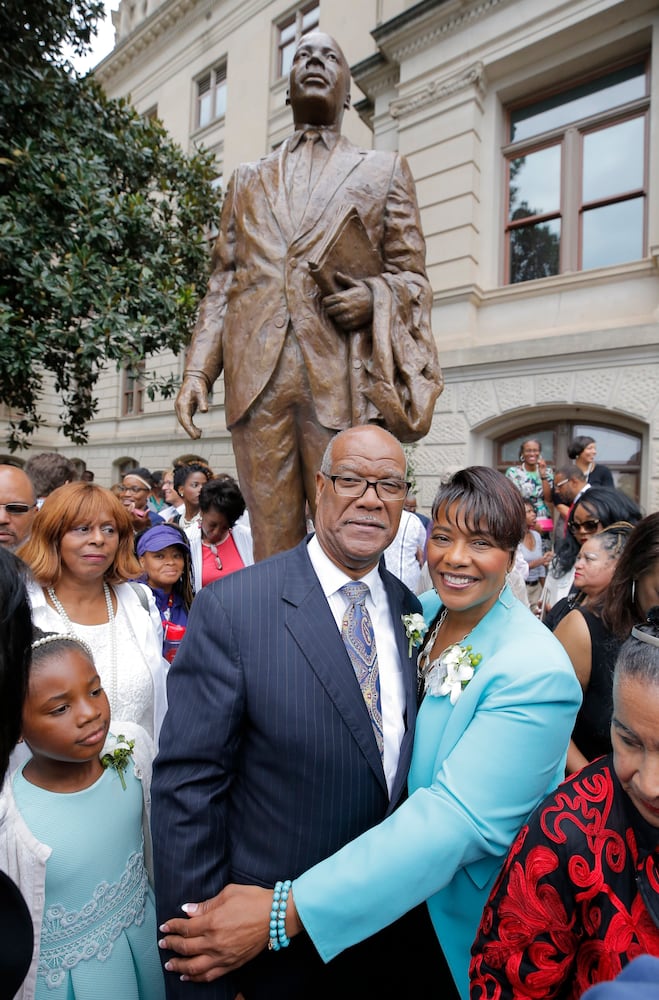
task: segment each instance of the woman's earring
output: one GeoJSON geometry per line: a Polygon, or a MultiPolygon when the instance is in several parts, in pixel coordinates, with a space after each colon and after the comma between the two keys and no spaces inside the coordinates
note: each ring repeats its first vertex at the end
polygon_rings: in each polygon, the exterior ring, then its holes
{"type": "Polygon", "coordinates": [[[631,601],[633,607],[635,604],[636,585],[636,581],[634,579],[631,584],[631,601]]]}

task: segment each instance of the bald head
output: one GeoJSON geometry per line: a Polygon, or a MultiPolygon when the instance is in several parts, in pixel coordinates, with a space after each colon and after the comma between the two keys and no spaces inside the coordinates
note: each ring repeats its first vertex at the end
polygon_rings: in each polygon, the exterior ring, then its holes
{"type": "Polygon", "coordinates": [[[36,500],[32,483],[28,475],[20,468],[8,465],[0,465],[0,546],[13,551],[29,537],[36,510],[36,500]]]}

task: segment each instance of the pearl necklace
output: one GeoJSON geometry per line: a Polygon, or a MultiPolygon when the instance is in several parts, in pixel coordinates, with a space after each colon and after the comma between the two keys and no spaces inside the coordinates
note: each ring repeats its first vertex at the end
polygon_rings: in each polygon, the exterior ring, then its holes
{"type": "MultiPolygon", "coordinates": [[[[117,692],[117,644],[116,623],[110,587],[104,581],[103,588],[110,629],[110,690],[108,694],[112,715],[115,711],[117,692]]],[[[68,635],[76,635],[73,625],[65,609],[57,597],[53,588],[49,586],[47,593],[53,606],[65,624],[68,635]]]]}

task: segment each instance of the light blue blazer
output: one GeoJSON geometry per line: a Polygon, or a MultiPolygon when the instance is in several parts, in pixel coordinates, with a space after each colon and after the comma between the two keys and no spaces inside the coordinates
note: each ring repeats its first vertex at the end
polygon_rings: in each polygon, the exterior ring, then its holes
{"type": "MultiPolygon", "coordinates": [[[[505,588],[496,604],[468,636],[474,653],[482,653],[482,662],[453,707],[448,697],[426,696],[419,711],[408,783],[409,796],[392,815],[292,882],[295,902],[305,927],[325,962],[395,920],[424,899],[461,995],[467,999],[470,952],[484,905],[510,844],[535,805],[563,779],[568,742],[583,695],[567,654],[551,632],[505,588]]],[[[434,592],[421,598],[427,621],[431,621],[440,605],[434,592]]]]}

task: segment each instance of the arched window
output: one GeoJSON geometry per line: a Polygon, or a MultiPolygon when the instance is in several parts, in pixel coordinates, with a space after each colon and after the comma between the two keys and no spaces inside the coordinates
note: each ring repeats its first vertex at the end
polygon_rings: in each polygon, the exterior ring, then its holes
{"type": "Polygon", "coordinates": [[[597,462],[607,466],[611,470],[615,485],[638,503],[640,499],[640,480],[642,453],[642,439],[639,435],[602,424],[564,421],[554,424],[544,421],[536,425],[529,423],[524,430],[498,439],[495,443],[495,464],[503,473],[509,466],[518,464],[522,442],[532,437],[540,442],[543,456],[552,468],[569,462],[566,449],[570,441],[577,436],[586,435],[594,439],[597,446],[597,462]]]}

